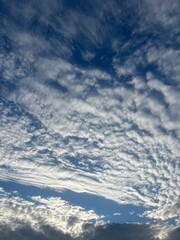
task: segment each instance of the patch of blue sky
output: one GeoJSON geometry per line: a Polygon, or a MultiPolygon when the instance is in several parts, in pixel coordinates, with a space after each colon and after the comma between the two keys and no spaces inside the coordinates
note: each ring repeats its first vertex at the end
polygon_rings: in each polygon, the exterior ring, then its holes
{"type": "Polygon", "coordinates": [[[114,56],[115,55],[112,49],[107,47],[102,48],[98,49],[97,47],[93,46],[88,46],[88,48],[84,48],[84,44],[83,43],[75,42],[75,44],[73,44],[73,49],[72,54],[73,52],[71,59],[71,63],[88,69],[89,68],[97,68],[109,73],[113,76],[115,74],[113,69],[112,66],[112,59],[114,56]],[[85,59],[83,55],[83,54],[85,50],[88,51],[93,54],[94,52],[94,57],[93,57],[90,59],[85,59]]]}

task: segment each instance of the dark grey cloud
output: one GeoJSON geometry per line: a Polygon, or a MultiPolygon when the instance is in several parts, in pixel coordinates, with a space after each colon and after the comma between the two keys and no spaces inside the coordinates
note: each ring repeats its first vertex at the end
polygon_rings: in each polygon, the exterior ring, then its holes
{"type": "Polygon", "coordinates": [[[15,230],[10,230],[9,226],[0,226],[0,240],[50,240],[48,239],[55,240],[111,240],[109,239],[118,240],[136,240],[134,239],[141,240],[179,240],[180,228],[178,228],[172,231],[167,238],[160,238],[156,237],[156,229],[153,224],[108,224],[99,226],[95,226],[91,224],[85,224],[83,229],[83,233],[80,237],[74,238],[67,234],[55,229],[49,225],[45,225],[40,227],[39,231],[37,231],[28,226],[21,227],[15,230]]]}
{"type": "Polygon", "coordinates": [[[84,236],[84,239],[91,240],[107,240],[111,239],[116,240],[131,240],[135,239],[142,240],[148,239],[149,240],[154,240],[157,238],[154,236],[154,232],[149,224],[109,224],[105,225],[96,227],[89,226],[85,226],[86,231],[87,231],[84,236]]]}
{"type": "Polygon", "coordinates": [[[170,233],[167,239],[168,240],[179,240],[180,236],[180,227],[177,228],[170,233]]]}
{"type": "Polygon", "coordinates": [[[10,230],[8,226],[1,226],[0,229],[0,240],[50,240],[48,239],[55,240],[72,240],[74,239],[70,236],[60,231],[58,231],[49,226],[41,226],[41,228],[39,232],[32,229],[31,227],[27,226],[14,230],[10,230]]]}

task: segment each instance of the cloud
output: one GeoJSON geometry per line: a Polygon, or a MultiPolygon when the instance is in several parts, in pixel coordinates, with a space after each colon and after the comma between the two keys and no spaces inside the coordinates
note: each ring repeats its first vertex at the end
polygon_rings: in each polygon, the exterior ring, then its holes
{"type": "MultiPolygon", "coordinates": [[[[34,1],[29,1],[24,9],[24,0],[19,3],[2,1],[3,6],[7,9],[8,14],[2,13],[4,27],[1,36],[4,48],[1,48],[0,63],[0,111],[1,115],[0,128],[1,147],[0,154],[0,179],[5,180],[10,180],[40,187],[45,186],[61,191],[68,189],[78,192],[85,192],[111,199],[121,204],[132,204],[149,208],[143,215],[153,219],[161,220],[178,219],[179,183],[178,177],[180,104],[177,100],[179,96],[179,78],[180,74],[177,29],[177,0],[169,7],[169,2],[159,0],[153,3],[149,0],[133,2],[124,0],[120,8],[118,1],[104,2],[98,1],[93,5],[89,0],[86,6],[80,4],[79,8],[68,6],[61,1],[42,1],[38,4],[34,1]],[[106,54],[109,59],[109,66],[102,67],[106,54]],[[85,65],[83,60],[94,61],[95,65],[85,65]],[[82,61],[76,63],[77,55],[82,57],[82,61]],[[132,21],[127,20],[133,16],[132,21]]],[[[60,229],[67,229],[67,223],[77,223],[74,212],[80,212],[81,226],[92,217],[99,218],[94,212],[87,213],[79,207],[74,208],[61,200],[53,198],[44,199],[40,197],[33,200],[39,202],[40,206],[45,205],[45,213],[52,212],[52,217],[45,224],[54,226],[54,219],[60,214],[55,206],[69,208],[70,214],[60,229]]],[[[27,204],[32,212],[29,222],[39,219],[34,209],[41,211],[38,206],[34,206],[29,202],[14,198],[14,211],[23,212],[23,204],[27,204]],[[16,201],[20,201],[20,207],[16,201]]],[[[93,227],[94,235],[101,237],[101,232],[116,232],[116,225],[108,225],[105,230],[101,227],[93,227]]],[[[133,225],[133,232],[142,227],[133,225]]],[[[69,232],[79,232],[71,226],[69,232]]],[[[149,233],[149,227],[142,226],[149,233]]],[[[11,211],[8,216],[14,216],[11,211]]],[[[13,220],[8,217],[9,223],[13,220]]]]}
{"type": "Polygon", "coordinates": [[[148,0],[145,2],[145,6],[150,8],[150,12],[149,10],[148,12],[146,8],[147,14],[146,18],[148,22],[148,26],[151,25],[155,26],[154,25],[158,24],[163,27],[164,30],[170,30],[171,34],[176,33],[178,25],[179,20],[178,11],[179,5],[178,1],[173,1],[173,4],[170,4],[170,2],[166,0],[165,1],[161,0],[155,1],[157,2],[152,2],[148,0]],[[172,25],[174,29],[173,30],[171,29],[172,25]]]}
{"type": "MultiPolygon", "coordinates": [[[[73,3],[61,1],[53,1],[53,3],[49,3],[48,1],[40,1],[37,5],[36,1],[27,2],[23,1],[17,4],[14,0],[9,3],[3,0],[2,3],[5,9],[8,9],[8,16],[3,13],[3,24],[6,28],[5,29],[9,28],[8,34],[11,35],[11,32],[16,33],[20,36],[23,31],[26,35],[27,29],[31,35],[36,35],[36,40],[40,35],[42,41],[50,46],[58,47],[59,53],[51,48],[52,52],[60,55],[66,57],[71,55],[74,49],[71,42],[77,42],[82,48],[87,49],[90,47],[101,48],[106,47],[118,51],[126,41],[126,38],[130,38],[134,33],[146,31],[148,33],[151,31],[160,33],[160,30],[169,31],[175,35],[178,29],[178,15],[177,11],[178,7],[178,1],[174,1],[170,6],[168,1],[159,0],[154,3],[148,0],[144,1],[139,0],[133,1],[124,1],[119,4],[117,0],[100,2],[87,1],[86,6],[80,1],[77,3],[73,3]],[[51,19],[55,16],[56,16],[54,21],[51,19]],[[23,8],[25,4],[27,8],[23,8]]],[[[41,44],[36,43],[41,48],[41,44]]]]}
{"type": "Polygon", "coordinates": [[[61,239],[62,240],[73,240],[74,238],[60,231],[58,231],[50,226],[41,226],[41,228],[39,231],[35,231],[35,230],[28,226],[24,226],[19,228],[15,230],[10,230],[8,226],[5,225],[0,227],[0,232],[1,236],[0,239],[7,240],[5,239],[12,240],[19,240],[17,239],[26,240],[46,240],[50,239],[55,240],[61,239]]]}
{"type": "Polygon", "coordinates": [[[165,235],[172,231],[170,227],[162,224],[115,224],[105,223],[103,220],[103,216],[98,216],[92,211],[88,211],[78,206],[73,206],[60,198],[56,197],[51,197],[43,198],[39,196],[30,197],[26,196],[26,200],[19,196],[18,193],[8,193],[1,189],[1,210],[0,219],[1,223],[0,228],[0,236],[4,239],[18,238],[25,239],[75,239],[79,240],[88,239],[109,239],[109,237],[113,237],[113,239],[132,239],[136,238],[141,239],[164,239],[165,235]]]}
{"type": "Polygon", "coordinates": [[[167,238],[159,238],[155,235],[157,231],[151,225],[147,224],[146,225],[140,224],[109,224],[101,226],[95,227],[94,225],[90,225],[86,224],[84,227],[84,234],[76,238],[71,237],[71,236],[60,231],[55,229],[48,225],[44,225],[40,226],[39,230],[36,231],[27,225],[19,228],[15,230],[10,230],[7,225],[1,226],[0,231],[1,237],[3,237],[3,240],[8,239],[8,240],[15,239],[13,240],[20,239],[24,240],[25,239],[29,240],[33,239],[40,240],[52,239],[57,240],[57,239],[66,240],[85,240],[83,239],[92,240],[100,239],[107,240],[113,237],[114,240],[119,240],[123,239],[130,240],[136,239],[143,240],[145,239],[158,240],[162,239],[165,240],[173,239],[171,240],[178,240],[179,229],[178,228],[172,231],[167,238]]]}
{"type": "Polygon", "coordinates": [[[175,101],[177,93],[176,87],[168,86],[160,80],[144,79],[143,76],[139,77],[133,72],[132,80],[127,84],[119,83],[107,73],[95,69],[88,70],[82,69],[60,59],[51,60],[46,58],[40,58],[36,63],[37,70],[35,78],[29,77],[27,82],[21,81],[20,89],[9,96],[9,101],[3,99],[1,105],[3,122],[1,126],[2,143],[5,157],[1,163],[8,167],[2,170],[2,180],[11,174],[12,179],[40,186],[46,185],[60,190],[65,188],[80,192],[87,192],[103,196],[124,204],[142,204],[147,207],[151,206],[159,211],[154,210],[149,216],[163,219],[169,218],[167,214],[159,214],[160,210],[173,206],[178,197],[177,165],[176,160],[178,156],[178,140],[174,133],[178,133],[178,115],[173,117],[179,106],[175,101]],[[58,88],[52,88],[44,79],[55,82],[68,90],[64,91],[58,88]],[[21,161],[21,168],[18,162],[21,161]],[[20,134],[21,138],[17,140],[20,134]]]}
{"type": "Polygon", "coordinates": [[[0,195],[1,199],[0,200],[1,208],[0,213],[0,219],[1,225],[9,225],[12,231],[18,229],[27,225],[32,228],[36,231],[39,231],[39,228],[43,225],[48,225],[55,229],[71,235],[75,237],[80,235],[82,231],[82,226],[86,223],[96,222],[96,224],[103,224],[103,216],[99,216],[92,210],[86,210],[79,206],[74,206],[65,201],[60,198],[56,197],[51,197],[43,198],[39,196],[34,196],[30,197],[26,196],[26,200],[17,194],[15,195],[1,190],[0,195]]]}
{"type": "MultiPolygon", "coordinates": [[[[86,191],[110,198],[114,195],[114,200],[123,203],[133,203],[156,207],[164,206],[167,198],[171,199],[167,206],[177,200],[178,192],[176,174],[176,159],[178,155],[178,140],[172,133],[178,131],[178,116],[173,119],[173,115],[179,107],[173,96],[178,95],[176,88],[168,86],[160,81],[149,78],[147,84],[142,76],[144,94],[141,94],[141,86],[138,82],[135,72],[130,86],[119,83],[106,73],[95,69],[86,71],[60,59],[51,60],[42,58],[36,62],[37,74],[35,78],[29,77],[27,82],[21,81],[18,90],[9,96],[10,101],[2,100],[2,116],[3,120],[1,133],[3,141],[3,150],[6,156],[1,163],[12,169],[11,178],[27,182],[32,179],[33,184],[40,185],[46,184],[51,187],[68,188],[77,191],[86,191]],[[67,89],[66,92],[49,87],[44,80],[46,77],[56,82],[67,89]],[[166,188],[172,186],[168,197],[166,188]],[[57,184],[57,179],[63,182],[63,186],[57,184]],[[148,168],[143,168],[143,158],[148,168]],[[160,95],[154,95],[152,91],[158,91],[160,95]],[[116,191],[121,188],[122,196],[116,191]],[[158,188],[162,193],[157,196],[158,188]],[[19,167],[19,158],[23,167],[19,167]],[[113,82],[109,88],[108,81],[113,82]],[[56,139],[52,136],[57,132],[56,139]],[[22,139],[16,139],[20,134],[22,139]],[[168,156],[173,160],[168,162],[168,156]],[[36,169],[32,174],[31,169],[36,169]],[[26,110],[18,106],[24,106],[26,110]],[[89,188],[85,188],[88,182],[89,188]],[[70,172],[72,178],[68,177],[70,172]],[[165,104],[169,105],[168,110],[165,104]],[[121,170],[121,177],[118,176],[121,170]],[[50,176],[53,171],[53,177],[50,176]],[[75,158],[76,162],[72,163],[75,158]]],[[[10,176],[7,168],[3,170],[2,176],[10,176]]]]}
{"type": "Polygon", "coordinates": [[[150,239],[154,240],[155,238],[154,233],[152,230],[150,225],[132,224],[108,224],[106,225],[100,226],[96,228],[92,228],[92,226],[90,226],[90,231],[89,231],[86,236],[86,231],[85,234],[85,239],[92,239],[90,240],[100,239],[98,240],[104,239],[104,240],[112,238],[116,240],[116,239],[120,240],[121,239],[131,240],[132,239],[137,239],[141,240],[146,239],[150,239]]]}
{"type": "Polygon", "coordinates": [[[171,232],[167,238],[167,240],[178,240],[180,232],[180,228],[179,227],[177,228],[171,232]]]}

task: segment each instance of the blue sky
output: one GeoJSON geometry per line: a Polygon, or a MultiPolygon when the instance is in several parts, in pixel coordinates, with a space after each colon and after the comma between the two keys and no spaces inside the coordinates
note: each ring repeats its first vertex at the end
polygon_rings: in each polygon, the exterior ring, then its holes
{"type": "Polygon", "coordinates": [[[53,0],[10,1],[0,0],[0,115],[0,233],[4,232],[0,240],[9,239],[79,239],[100,240],[112,235],[114,240],[127,239],[177,240],[179,232],[179,148],[180,126],[179,81],[180,77],[179,6],[178,1],[159,0],[111,1],[89,0],[85,1],[53,0]]]}

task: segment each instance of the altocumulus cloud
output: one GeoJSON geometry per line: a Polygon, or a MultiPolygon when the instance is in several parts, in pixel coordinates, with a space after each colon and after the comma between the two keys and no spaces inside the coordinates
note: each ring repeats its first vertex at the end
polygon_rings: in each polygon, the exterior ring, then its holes
{"type": "MultiPolygon", "coordinates": [[[[179,6],[178,1],[170,2],[166,0],[148,1],[111,1],[87,1],[86,6],[79,0],[77,5],[67,1],[8,1],[0,0],[2,24],[0,36],[2,44],[0,50],[0,145],[0,179],[12,181],[34,186],[52,188],[60,192],[68,189],[79,193],[83,192],[100,196],[113,200],[120,204],[131,204],[148,208],[143,214],[151,220],[165,221],[173,218],[177,226],[179,213],[179,137],[180,105],[179,100],[180,57],[178,31],[179,18],[177,13],[179,6]]],[[[35,196],[27,199],[8,193],[1,189],[1,233],[2,239],[70,239],[74,238],[94,240],[99,239],[161,239],[174,240],[178,239],[179,229],[162,223],[144,224],[106,224],[102,216],[78,206],[74,206],[60,198],[35,196]]]]}

